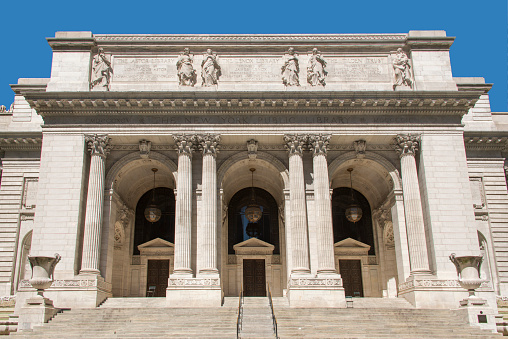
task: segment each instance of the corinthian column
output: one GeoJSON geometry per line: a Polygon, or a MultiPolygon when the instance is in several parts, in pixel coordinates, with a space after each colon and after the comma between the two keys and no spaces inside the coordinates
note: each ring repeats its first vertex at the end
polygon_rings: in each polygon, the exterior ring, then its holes
{"type": "Polygon", "coordinates": [[[179,274],[192,275],[191,262],[191,236],[192,214],[192,157],[194,136],[184,135],[173,136],[177,146],[178,158],[178,166],[177,189],[175,219],[176,222],[175,229],[174,274],[179,274]]]}
{"type": "Polygon", "coordinates": [[[200,274],[218,274],[217,255],[217,184],[216,161],[217,147],[220,140],[220,135],[203,135],[198,137],[199,145],[203,153],[202,174],[202,212],[200,216],[201,227],[197,231],[202,233],[201,241],[198,245],[198,255],[202,255],[200,274]]]}
{"type": "Polygon", "coordinates": [[[317,239],[318,249],[318,265],[317,274],[325,274],[336,273],[334,258],[333,235],[333,229],[329,183],[327,160],[327,148],[331,135],[311,135],[309,141],[310,145],[312,146],[313,156],[314,191],[316,214],[317,239]]]}
{"type": "Polygon", "coordinates": [[[309,262],[309,254],[307,228],[307,217],[305,196],[304,175],[302,156],[303,156],[303,146],[307,140],[307,136],[295,135],[285,135],[284,138],[289,154],[289,170],[290,192],[291,216],[291,237],[292,265],[291,274],[301,274],[310,273],[309,262]]]}
{"type": "Polygon", "coordinates": [[[81,268],[80,273],[99,274],[100,244],[103,209],[105,170],[105,159],[110,150],[110,138],[106,135],[86,135],[85,140],[91,155],[90,168],[86,206],[83,246],[81,268]]]}
{"type": "Polygon", "coordinates": [[[430,273],[427,250],[422,208],[420,192],[415,158],[415,154],[418,149],[420,139],[420,135],[412,135],[397,135],[395,139],[396,143],[395,147],[400,156],[401,163],[403,194],[409,252],[410,262],[410,270],[411,274],[426,273],[430,273]]]}

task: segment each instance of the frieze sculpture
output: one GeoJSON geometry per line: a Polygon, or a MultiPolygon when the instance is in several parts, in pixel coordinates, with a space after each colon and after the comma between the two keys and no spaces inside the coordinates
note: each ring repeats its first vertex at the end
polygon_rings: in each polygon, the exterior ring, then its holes
{"type": "Polygon", "coordinates": [[[90,85],[90,89],[96,90],[109,91],[109,87],[110,83],[111,75],[113,71],[109,57],[105,54],[103,48],[99,48],[97,53],[94,57],[92,61],[92,77],[90,85]]]}
{"type": "Polygon", "coordinates": [[[281,67],[282,81],[285,86],[300,86],[299,79],[299,65],[298,56],[295,51],[293,47],[290,47],[287,52],[284,56],[284,65],[281,67]]]}
{"type": "Polygon", "coordinates": [[[314,48],[311,55],[310,54],[307,70],[307,82],[312,86],[316,86],[320,85],[324,87],[326,84],[325,79],[328,73],[325,69],[327,64],[319,52],[317,48],[314,48]]]}
{"type": "Polygon", "coordinates": [[[206,53],[204,54],[202,64],[201,62],[201,67],[202,87],[208,87],[213,86],[218,84],[219,77],[221,76],[221,68],[218,62],[218,57],[211,49],[207,49],[206,53]]]}
{"type": "Polygon", "coordinates": [[[409,61],[409,59],[406,54],[402,49],[403,48],[398,48],[393,61],[393,67],[394,71],[395,81],[393,88],[395,90],[397,86],[407,86],[412,89],[413,87],[413,83],[411,73],[411,67],[409,61]]]}
{"type": "Polygon", "coordinates": [[[178,58],[176,66],[177,66],[177,73],[179,80],[179,86],[193,86],[196,84],[197,80],[196,72],[193,67],[193,56],[190,52],[189,48],[185,48],[178,58]]]}

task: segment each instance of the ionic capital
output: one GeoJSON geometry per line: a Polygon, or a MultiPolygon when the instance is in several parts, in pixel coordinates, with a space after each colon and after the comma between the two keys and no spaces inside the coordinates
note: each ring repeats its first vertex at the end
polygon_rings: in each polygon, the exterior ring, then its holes
{"type": "Polygon", "coordinates": [[[197,135],[196,137],[199,145],[199,149],[203,151],[203,156],[208,155],[216,156],[219,150],[218,150],[220,139],[220,135],[208,134],[205,134],[201,135],[197,135]]]}
{"type": "Polygon", "coordinates": [[[303,154],[303,148],[305,144],[306,144],[308,140],[308,136],[306,135],[299,135],[287,134],[289,135],[284,135],[284,141],[286,144],[286,148],[289,152],[289,156],[296,155],[302,156],[303,154]]]}
{"type": "Polygon", "coordinates": [[[173,135],[173,138],[176,144],[176,149],[179,155],[179,156],[184,155],[191,157],[194,150],[196,140],[196,136],[194,135],[173,135]]]}
{"type": "Polygon", "coordinates": [[[111,149],[110,143],[111,139],[106,135],[93,134],[95,135],[85,135],[85,141],[87,145],[88,150],[92,156],[97,155],[102,157],[106,157],[109,153],[111,149]]]}
{"type": "Polygon", "coordinates": [[[329,142],[331,135],[318,134],[316,135],[309,135],[309,144],[312,145],[313,156],[322,155],[326,156],[329,142]]]}
{"type": "Polygon", "coordinates": [[[406,155],[410,155],[415,156],[416,151],[418,151],[421,138],[419,134],[400,134],[395,137],[394,142],[395,140],[394,147],[397,153],[402,157],[406,155]]]}

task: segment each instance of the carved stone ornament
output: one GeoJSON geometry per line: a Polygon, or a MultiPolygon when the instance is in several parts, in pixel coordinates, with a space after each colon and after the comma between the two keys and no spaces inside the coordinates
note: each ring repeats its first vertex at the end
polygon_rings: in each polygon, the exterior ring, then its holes
{"type": "Polygon", "coordinates": [[[393,225],[392,221],[386,221],[383,230],[383,238],[385,246],[389,249],[393,249],[395,246],[394,234],[393,225]]]}
{"type": "Polygon", "coordinates": [[[38,291],[38,295],[42,296],[43,291],[51,286],[53,282],[53,275],[56,264],[60,261],[61,257],[59,254],[55,254],[54,257],[38,256],[28,256],[29,261],[32,269],[32,276],[29,281],[32,286],[38,291]]]}
{"type": "Polygon", "coordinates": [[[365,157],[366,147],[366,141],[364,140],[358,140],[353,142],[353,146],[355,150],[357,159],[358,158],[363,158],[365,157]]]}
{"type": "Polygon", "coordinates": [[[284,135],[284,141],[286,144],[286,148],[288,151],[290,156],[293,155],[298,155],[302,156],[303,152],[303,148],[307,142],[308,140],[308,136],[306,135],[293,135],[287,134],[289,135],[284,135]]]}
{"type": "Polygon", "coordinates": [[[4,105],[0,105],[0,113],[6,113],[7,111],[6,106],[4,105]]]}
{"type": "Polygon", "coordinates": [[[411,70],[410,61],[406,54],[402,49],[403,48],[398,48],[397,52],[393,57],[393,62],[392,62],[394,73],[394,80],[393,89],[395,90],[397,86],[406,86],[412,89],[413,87],[412,73],[411,70]]]}
{"type": "Polygon", "coordinates": [[[150,152],[151,148],[151,142],[146,140],[141,140],[139,143],[140,157],[145,159],[149,157],[150,152]]]}
{"type": "Polygon", "coordinates": [[[328,73],[325,69],[327,64],[319,52],[317,48],[314,48],[312,52],[309,56],[309,61],[307,69],[307,82],[312,86],[319,86],[319,85],[324,87],[326,84],[325,79],[328,73]]]}
{"type": "Polygon", "coordinates": [[[248,140],[247,143],[248,156],[250,160],[255,160],[257,156],[258,147],[258,143],[256,140],[252,139],[250,140],[248,140]]]}
{"type": "Polygon", "coordinates": [[[97,155],[105,157],[110,152],[111,148],[110,141],[112,140],[106,135],[100,135],[97,134],[93,135],[85,135],[85,142],[87,143],[88,151],[93,155],[97,155]]]}
{"type": "Polygon", "coordinates": [[[284,65],[281,67],[282,81],[285,86],[300,86],[299,79],[299,70],[300,72],[299,65],[298,56],[295,51],[293,47],[290,47],[287,52],[283,57],[284,65]]]}
{"type": "Polygon", "coordinates": [[[212,51],[211,49],[207,49],[206,53],[203,56],[203,60],[201,64],[201,68],[202,86],[207,87],[213,86],[218,84],[219,77],[221,76],[221,68],[218,62],[218,58],[217,54],[212,51]]]}
{"type": "Polygon", "coordinates": [[[449,257],[450,261],[455,265],[457,271],[458,279],[459,284],[464,288],[468,290],[470,298],[475,296],[475,291],[485,280],[481,279],[480,275],[481,273],[481,265],[483,261],[483,255],[477,256],[457,256],[453,252],[449,257]]]}
{"type": "Polygon", "coordinates": [[[105,54],[102,48],[99,48],[97,54],[93,57],[92,64],[92,71],[91,78],[90,89],[96,91],[109,91],[110,81],[113,70],[111,66],[110,56],[105,54]]]}
{"type": "Polygon", "coordinates": [[[207,134],[203,135],[198,135],[197,138],[199,145],[200,150],[202,150],[204,156],[205,155],[209,154],[215,156],[216,156],[217,153],[220,140],[220,135],[215,135],[211,134],[205,135],[207,134]]]}
{"type": "Polygon", "coordinates": [[[401,157],[405,155],[415,155],[416,151],[418,151],[421,138],[419,134],[400,134],[395,137],[394,142],[394,147],[396,151],[401,157]]]}
{"type": "Polygon", "coordinates": [[[329,142],[332,135],[328,135],[319,134],[315,135],[309,135],[308,143],[312,146],[313,156],[322,155],[327,155],[327,151],[329,142]]]}
{"type": "Polygon", "coordinates": [[[185,48],[178,58],[176,66],[177,66],[177,74],[179,81],[179,86],[191,86],[191,87],[195,85],[197,81],[197,77],[196,72],[193,67],[193,56],[190,52],[189,48],[185,48]]]}
{"type": "Polygon", "coordinates": [[[176,149],[179,155],[185,155],[192,156],[192,152],[194,152],[194,149],[196,141],[196,136],[194,135],[185,135],[181,134],[183,135],[173,135],[173,139],[174,139],[176,145],[176,149]]]}

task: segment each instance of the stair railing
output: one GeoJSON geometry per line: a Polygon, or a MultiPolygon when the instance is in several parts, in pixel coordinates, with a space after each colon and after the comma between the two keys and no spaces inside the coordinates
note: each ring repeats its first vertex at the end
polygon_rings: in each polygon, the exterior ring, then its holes
{"type": "Polygon", "coordinates": [[[267,282],[268,292],[269,305],[271,310],[272,318],[273,329],[276,339],[279,339],[278,335],[277,322],[274,311],[273,306],[272,296],[270,288],[270,286],[267,282]]]}
{"type": "Polygon", "coordinates": [[[243,315],[243,305],[244,301],[243,290],[243,286],[240,291],[238,308],[237,325],[237,339],[241,338],[240,337],[240,333],[242,329],[243,315]]]}

